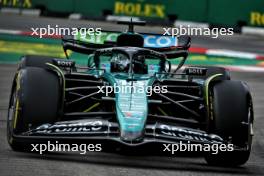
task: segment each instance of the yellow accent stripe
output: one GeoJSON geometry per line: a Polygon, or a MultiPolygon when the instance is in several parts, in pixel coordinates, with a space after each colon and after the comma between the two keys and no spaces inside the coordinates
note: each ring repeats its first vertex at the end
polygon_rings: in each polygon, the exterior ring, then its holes
{"type": "Polygon", "coordinates": [[[17,75],[16,82],[16,90],[18,91],[20,88],[20,83],[21,75],[21,71],[19,71],[17,75]]]}
{"type": "Polygon", "coordinates": [[[159,107],[158,108],[158,109],[163,115],[168,116],[168,114],[159,107]]]}
{"type": "Polygon", "coordinates": [[[16,129],[17,123],[18,114],[19,106],[19,101],[17,98],[16,102],[15,111],[15,115],[14,119],[13,128],[16,129]]]}
{"type": "Polygon", "coordinates": [[[62,77],[63,81],[63,101],[65,97],[65,86],[66,86],[64,74],[58,66],[57,68],[57,66],[50,63],[45,63],[48,65],[52,67],[57,71],[59,72],[62,77]]]}
{"type": "Polygon", "coordinates": [[[211,81],[215,78],[219,76],[222,76],[224,74],[216,74],[214,75],[213,75],[207,79],[206,78],[205,85],[205,95],[207,108],[208,114],[209,116],[209,85],[211,81]]]}
{"type": "Polygon", "coordinates": [[[96,107],[100,105],[100,103],[95,103],[95,104],[83,111],[84,112],[88,112],[95,108],[96,107]]]}
{"type": "MultiPolygon", "coordinates": [[[[13,125],[13,128],[16,129],[17,123],[18,115],[19,111],[18,113],[19,109],[19,100],[17,96],[16,98],[15,113],[13,125]]],[[[19,71],[16,78],[16,91],[18,92],[20,89],[20,83],[21,75],[21,71],[19,71]]]]}

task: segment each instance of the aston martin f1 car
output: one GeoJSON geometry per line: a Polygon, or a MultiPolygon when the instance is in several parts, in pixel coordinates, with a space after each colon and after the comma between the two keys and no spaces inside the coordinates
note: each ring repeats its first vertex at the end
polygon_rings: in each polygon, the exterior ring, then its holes
{"type": "Polygon", "coordinates": [[[181,142],[189,142],[197,144],[233,144],[235,150],[213,154],[209,152],[204,153],[207,163],[217,165],[242,165],[248,160],[250,154],[253,134],[253,108],[252,99],[247,83],[231,80],[229,72],[225,68],[202,66],[184,66],[192,40],[187,36],[172,37],[155,34],[141,34],[134,32],[134,25],[143,25],[143,22],[119,22],[130,27],[123,33],[111,32],[116,36],[115,40],[106,40],[102,43],[91,42],[91,36],[87,41],[83,37],[67,36],[62,37],[62,45],[66,55],[64,59],[44,56],[34,56],[30,55],[22,57],[21,62],[14,78],[10,99],[7,124],[8,141],[12,149],[18,151],[26,150],[26,144],[39,141],[58,140],[76,141],[74,140],[109,142],[131,148],[147,145],[164,144],[175,144],[181,142]],[[86,64],[80,65],[70,58],[70,52],[81,53],[86,64]]]}

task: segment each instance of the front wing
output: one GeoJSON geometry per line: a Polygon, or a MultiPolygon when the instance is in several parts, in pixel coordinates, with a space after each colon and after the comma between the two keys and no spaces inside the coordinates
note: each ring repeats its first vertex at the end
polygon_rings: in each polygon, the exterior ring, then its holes
{"type": "Polygon", "coordinates": [[[91,119],[87,120],[62,121],[52,124],[44,124],[37,127],[26,132],[19,134],[15,134],[13,137],[22,142],[25,141],[35,142],[49,140],[78,140],[102,140],[118,142],[127,146],[138,146],[143,145],[149,143],[177,143],[181,142],[202,143],[206,143],[210,144],[217,143],[221,144],[226,142],[219,136],[214,134],[208,134],[204,131],[183,127],[170,125],[161,123],[149,124],[145,126],[144,137],[137,140],[132,141],[128,141],[120,137],[119,127],[118,123],[105,120],[97,119],[91,119]]]}

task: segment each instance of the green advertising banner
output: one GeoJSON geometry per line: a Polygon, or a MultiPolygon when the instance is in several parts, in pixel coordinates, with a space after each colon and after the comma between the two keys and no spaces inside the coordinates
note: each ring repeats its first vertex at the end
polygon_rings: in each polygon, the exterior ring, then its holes
{"type": "Polygon", "coordinates": [[[208,22],[212,24],[216,24],[226,26],[232,26],[232,27],[245,25],[250,26],[260,26],[264,27],[264,1],[262,0],[231,0],[233,1],[227,0],[211,0],[209,1],[208,2],[208,22]]]}
{"type": "Polygon", "coordinates": [[[164,20],[168,19],[172,21],[175,20],[180,20],[200,22],[204,22],[229,27],[246,26],[255,26],[264,27],[264,0],[220,0],[143,0],[0,0],[0,8],[5,7],[11,7],[24,9],[33,8],[37,8],[42,10],[43,14],[48,14],[48,12],[54,12],[67,14],[74,13],[79,13],[89,18],[97,17],[101,18],[107,15],[130,16],[142,17],[148,19],[154,19],[164,20]]]}

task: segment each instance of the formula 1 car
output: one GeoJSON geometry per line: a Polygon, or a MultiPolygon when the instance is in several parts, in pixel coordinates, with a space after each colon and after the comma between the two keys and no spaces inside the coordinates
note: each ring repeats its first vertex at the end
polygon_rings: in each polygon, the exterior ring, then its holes
{"type": "Polygon", "coordinates": [[[189,142],[197,144],[233,144],[235,150],[214,154],[205,152],[205,158],[208,163],[214,165],[243,165],[248,159],[250,154],[253,134],[253,108],[252,99],[247,83],[231,80],[229,72],[225,69],[220,67],[197,66],[183,67],[187,58],[191,40],[188,36],[173,37],[154,34],[139,34],[134,31],[134,25],[143,25],[143,22],[131,22],[119,22],[130,26],[127,32],[117,34],[115,40],[98,43],[88,42],[72,36],[64,36],[61,41],[66,55],[65,59],[42,56],[23,56],[14,79],[10,98],[7,125],[8,142],[13,150],[22,151],[27,149],[26,144],[39,141],[56,140],[66,140],[71,142],[75,140],[109,142],[131,148],[147,145],[153,146],[157,144],[172,144],[182,142],[189,142]],[[83,66],[78,65],[75,61],[70,59],[68,50],[83,54],[87,65],[83,66]],[[177,64],[171,64],[171,60],[177,60],[177,64]]]}

